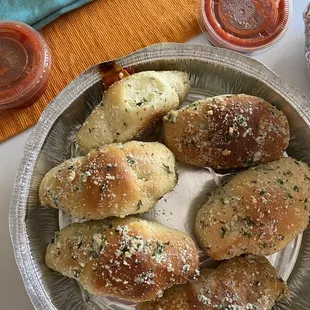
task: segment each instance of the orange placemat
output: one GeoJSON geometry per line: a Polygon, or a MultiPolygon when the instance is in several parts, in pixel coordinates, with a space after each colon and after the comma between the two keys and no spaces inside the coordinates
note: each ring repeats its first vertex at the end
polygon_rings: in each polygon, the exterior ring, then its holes
{"type": "Polygon", "coordinates": [[[31,107],[15,110],[0,111],[0,142],[20,132],[36,123],[46,105],[75,77],[87,68],[97,63],[122,56],[151,44],[162,42],[183,42],[199,33],[199,28],[196,19],[196,0],[97,0],[62,16],[55,21],[43,28],[40,32],[46,40],[52,52],[52,66],[47,90],[41,98],[31,107]]]}

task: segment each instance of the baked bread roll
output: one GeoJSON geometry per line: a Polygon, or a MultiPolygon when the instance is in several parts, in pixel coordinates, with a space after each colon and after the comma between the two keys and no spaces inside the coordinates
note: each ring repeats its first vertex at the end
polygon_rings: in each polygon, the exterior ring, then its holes
{"type": "Polygon", "coordinates": [[[199,242],[206,254],[217,260],[228,259],[246,253],[261,255],[267,255],[277,252],[283,248],[300,233],[306,229],[309,221],[310,197],[310,169],[306,164],[291,158],[283,158],[279,160],[254,167],[235,176],[222,187],[213,192],[205,205],[199,210],[196,219],[195,230],[199,242]]]}
{"type": "Polygon", "coordinates": [[[289,126],[285,115],[263,99],[243,94],[237,95],[225,95],[199,100],[190,105],[179,110],[169,112],[164,118],[164,142],[180,161],[202,167],[210,167],[216,169],[222,169],[246,167],[279,159],[287,147],[289,140],[289,126]]]}
{"type": "Polygon", "coordinates": [[[185,283],[194,278],[198,271],[199,262],[198,255],[194,242],[185,234],[165,227],[158,223],[130,217],[122,219],[116,219],[105,225],[105,221],[89,221],[81,223],[76,223],[61,230],[48,246],[45,259],[47,266],[71,278],[76,278],[88,292],[98,295],[110,296],[125,300],[137,302],[151,300],[161,295],[163,290],[175,284],[185,283]]]}
{"type": "Polygon", "coordinates": [[[183,310],[198,310],[202,309],[206,310],[223,309],[248,309],[271,310],[276,301],[280,300],[283,296],[287,295],[287,289],[286,285],[282,280],[278,278],[275,270],[265,257],[250,256],[239,257],[223,262],[215,269],[202,269],[201,274],[197,281],[182,285],[172,287],[165,292],[162,298],[152,302],[139,303],[138,310],[170,310],[174,309],[183,310]]]}
{"type": "Polygon", "coordinates": [[[154,206],[160,198],[175,187],[177,179],[175,168],[175,160],[173,154],[164,145],[157,142],[147,143],[133,141],[123,144],[113,144],[91,151],[85,156],[68,160],[50,170],[44,177],[40,185],[39,194],[41,204],[63,210],[81,219],[101,219],[112,216],[123,217],[127,215],[145,212],[154,206]]]}
{"type": "Polygon", "coordinates": [[[97,106],[82,126],[77,135],[77,142],[82,149],[86,151],[106,144],[118,142],[126,142],[130,140],[142,138],[154,130],[157,124],[162,121],[162,117],[170,110],[178,107],[187,95],[190,87],[188,74],[183,72],[173,71],[163,71],[161,72],[149,71],[136,73],[113,84],[106,92],[103,99],[103,103],[97,106]]]}

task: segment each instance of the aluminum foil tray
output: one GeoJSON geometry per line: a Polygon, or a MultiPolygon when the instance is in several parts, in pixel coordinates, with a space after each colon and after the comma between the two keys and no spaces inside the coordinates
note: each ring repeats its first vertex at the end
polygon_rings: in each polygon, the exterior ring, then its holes
{"type": "MultiPolygon", "coordinates": [[[[40,207],[38,199],[38,188],[44,174],[54,166],[79,153],[74,143],[76,132],[94,107],[102,101],[103,90],[98,64],[84,72],[71,82],[46,108],[28,140],[23,158],[18,171],[11,203],[9,224],[16,261],[21,273],[27,291],[36,309],[72,309],[76,310],[91,309],[133,309],[136,305],[108,298],[91,295],[84,291],[74,279],[67,278],[47,267],[43,261],[47,245],[56,231],[75,220],[63,213],[51,208],[40,207]]],[[[294,87],[289,85],[258,61],[231,51],[200,45],[171,44],[167,43],[151,46],[116,60],[122,67],[133,66],[136,72],[147,70],[181,70],[190,73],[191,91],[185,105],[197,99],[221,94],[244,93],[261,97],[275,105],[287,115],[290,124],[291,138],[287,154],[297,159],[310,163],[310,103],[306,96],[294,87]]],[[[206,200],[210,192],[230,175],[220,175],[209,169],[201,169],[178,163],[179,181],[175,190],[162,198],[153,210],[142,216],[159,221],[163,224],[186,232],[194,238],[193,232],[194,218],[198,209],[206,200]]],[[[290,297],[275,306],[276,309],[291,310],[310,310],[310,230],[308,229],[280,252],[268,257],[279,273],[288,283],[290,290],[290,297]]],[[[205,262],[206,257],[201,254],[201,261],[205,262]]]]}

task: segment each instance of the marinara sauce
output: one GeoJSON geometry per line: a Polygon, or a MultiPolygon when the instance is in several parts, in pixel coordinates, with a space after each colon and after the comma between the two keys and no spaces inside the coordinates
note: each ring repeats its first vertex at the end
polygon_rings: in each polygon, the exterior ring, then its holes
{"type": "Polygon", "coordinates": [[[227,48],[242,52],[250,52],[269,47],[276,43],[283,35],[288,27],[291,10],[291,0],[200,0],[199,13],[199,20],[201,28],[213,45],[227,48]]]}
{"type": "Polygon", "coordinates": [[[8,109],[25,107],[35,102],[43,93],[46,87],[50,69],[51,57],[49,50],[44,40],[39,33],[29,26],[20,22],[12,21],[0,21],[0,109],[8,109]]]}

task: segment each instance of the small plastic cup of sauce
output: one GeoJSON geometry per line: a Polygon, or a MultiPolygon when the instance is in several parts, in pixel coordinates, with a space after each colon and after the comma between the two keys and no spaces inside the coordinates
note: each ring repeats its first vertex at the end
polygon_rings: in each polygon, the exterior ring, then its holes
{"type": "Polygon", "coordinates": [[[51,57],[49,49],[46,43],[39,33],[29,26],[23,23],[15,21],[0,21],[0,110],[25,107],[34,103],[43,93],[47,85],[51,62],[51,57]]]}
{"type": "Polygon", "coordinates": [[[199,0],[198,17],[200,26],[203,32],[211,43],[216,46],[222,47],[245,53],[250,53],[273,46],[284,34],[288,27],[292,9],[292,5],[291,0],[199,0]]]}

